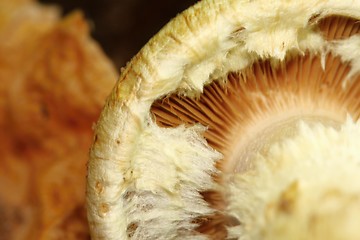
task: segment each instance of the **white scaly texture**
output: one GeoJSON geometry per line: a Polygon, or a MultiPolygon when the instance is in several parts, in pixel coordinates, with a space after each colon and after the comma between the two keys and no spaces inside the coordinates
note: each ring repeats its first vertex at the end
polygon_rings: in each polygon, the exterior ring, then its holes
{"type": "Polygon", "coordinates": [[[230,229],[230,236],[237,239],[246,240],[260,239],[265,240],[275,239],[280,240],[305,240],[309,239],[316,240],[338,240],[342,239],[353,240],[360,239],[359,225],[358,218],[360,211],[360,122],[354,123],[349,117],[339,130],[319,124],[311,127],[302,122],[299,127],[299,135],[275,144],[271,147],[268,156],[258,156],[255,168],[245,174],[229,176],[231,182],[228,212],[237,218],[243,224],[230,229]]]}
{"type": "Polygon", "coordinates": [[[198,95],[202,90],[204,85],[217,77],[222,76],[228,72],[242,69],[256,60],[270,58],[283,60],[288,51],[299,53],[309,50],[313,52],[323,52],[326,44],[320,33],[316,32],[313,27],[309,25],[309,19],[318,14],[319,19],[328,15],[337,14],[360,19],[360,2],[351,0],[345,1],[332,1],[316,0],[306,1],[292,0],[288,1],[284,0],[271,1],[265,0],[246,1],[234,0],[209,0],[200,2],[187,10],[170,22],[155,36],[144,47],[131,61],[120,77],[120,81],[127,79],[118,86],[119,100],[127,97],[130,90],[138,91],[134,85],[137,81],[141,81],[142,89],[147,91],[141,94],[147,99],[155,99],[174,91],[180,91],[186,95],[198,95]]]}
{"type": "MultiPolygon", "coordinates": [[[[138,181],[139,175],[128,175],[132,168],[147,161],[153,161],[152,155],[144,155],[141,143],[148,135],[150,140],[159,138],[159,143],[149,144],[147,151],[159,156],[165,150],[162,146],[161,136],[157,136],[157,129],[148,124],[150,107],[153,101],[174,91],[189,96],[198,95],[202,92],[204,84],[210,83],[214,78],[225,76],[229,71],[236,71],[246,67],[255,61],[267,58],[281,60],[289,53],[301,53],[307,50],[320,53],[324,52],[326,41],[307,24],[312,16],[319,14],[319,18],[334,14],[343,15],[360,19],[360,1],[350,0],[301,0],[278,0],[274,1],[262,0],[247,1],[243,0],[203,0],[176,17],[145,45],[141,51],[135,56],[122,71],[118,82],[108,99],[95,129],[94,143],[90,151],[90,159],[88,164],[87,195],[88,218],[93,239],[127,239],[127,229],[133,217],[124,198],[130,186],[142,196],[145,186],[151,189],[158,187],[155,180],[146,185],[130,185],[138,181]],[[136,186],[144,186],[140,191],[136,186]]],[[[203,138],[195,133],[194,148],[202,146],[203,138]]],[[[180,139],[184,131],[180,127],[173,136],[180,139]]],[[[174,164],[171,158],[167,159],[165,154],[163,161],[167,164],[174,164]]],[[[208,147],[208,155],[218,155],[214,150],[208,147]]],[[[207,169],[212,167],[213,161],[206,161],[207,169]]],[[[184,221],[189,217],[183,205],[184,221]]],[[[143,171],[149,174],[161,175],[160,171],[152,172],[143,171]]],[[[163,129],[163,134],[173,130],[163,129]]],[[[192,176],[195,185],[197,175],[192,176]]],[[[170,191],[174,196],[180,192],[170,191]]]]}
{"type": "Polygon", "coordinates": [[[137,227],[133,234],[133,239],[201,239],[205,236],[195,236],[192,230],[196,226],[192,221],[197,217],[213,213],[211,209],[200,194],[201,191],[214,188],[215,184],[210,176],[216,173],[214,162],[222,156],[208,147],[205,140],[201,136],[205,128],[197,125],[189,128],[182,126],[172,129],[159,128],[155,123],[149,122],[148,128],[143,131],[137,147],[142,150],[134,155],[128,175],[132,175],[127,190],[130,196],[125,202],[124,207],[128,222],[135,223],[137,227]]]}
{"type": "MultiPolygon", "coordinates": [[[[106,161],[104,167],[104,174],[108,177],[116,177],[120,172],[122,177],[121,186],[121,193],[116,192],[106,181],[96,179],[97,182],[102,182],[102,186],[108,185],[100,191],[96,190],[99,194],[107,195],[107,201],[96,203],[88,209],[98,211],[92,213],[98,218],[108,218],[117,228],[112,228],[107,225],[102,226],[101,230],[102,234],[111,236],[115,239],[125,239],[131,236],[131,239],[206,239],[205,237],[192,232],[196,225],[193,220],[201,216],[211,214],[213,210],[208,205],[199,192],[214,188],[215,184],[211,176],[216,174],[215,162],[221,158],[221,154],[209,147],[203,137],[203,132],[207,129],[200,125],[195,125],[191,127],[180,126],[176,128],[159,128],[149,117],[146,125],[138,136],[137,143],[131,146],[140,149],[132,152],[131,160],[116,165],[111,161],[106,161]],[[108,215],[114,211],[122,215],[118,218],[112,219],[108,215]]],[[[93,159],[101,159],[100,154],[94,153],[93,159]]],[[[129,150],[124,148],[123,155],[129,150]]],[[[119,160],[123,154],[119,152],[119,160]]]]}
{"type": "Polygon", "coordinates": [[[345,62],[350,62],[351,66],[351,69],[347,77],[342,83],[342,87],[345,88],[350,84],[351,84],[350,79],[355,79],[354,76],[360,73],[360,37],[359,35],[355,35],[347,39],[339,41],[337,41],[330,45],[330,48],[335,54],[340,56],[342,61],[345,62]]]}

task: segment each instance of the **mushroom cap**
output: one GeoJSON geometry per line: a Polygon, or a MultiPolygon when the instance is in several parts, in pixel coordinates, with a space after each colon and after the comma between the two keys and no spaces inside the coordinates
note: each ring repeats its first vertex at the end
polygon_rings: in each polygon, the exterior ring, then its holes
{"type": "MultiPolygon", "coordinates": [[[[360,1],[287,1],[283,0],[271,1],[216,1],[204,0],[183,12],[171,21],[140,50],[121,72],[119,80],[108,98],[95,128],[95,134],[88,165],[87,188],[88,218],[93,239],[203,239],[208,237],[196,230],[203,218],[216,212],[200,193],[213,189],[219,189],[219,182],[213,177],[223,172],[215,166],[223,158],[223,154],[207,142],[204,137],[208,127],[198,123],[188,126],[182,125],[172,128],[159,127],[151,110],[154,102],[172,94],[194,99],[201,98],[205,86],[226,80],[231,72],[241,72],[262,61],[267,61],[268,66],[280,69],[284,63],[294,58],[308,54],[317,56],[318,67],[325,69],[329,53],[347,64],[348,69],[339,89],[348,89],[360,69],[359,56],[360,37],[356,35],[343,39],[328,39],[318,28],[318,24],[326,17],[336,15],[354,19],[360,19],[360,1]]],[[[346,111],[336,114],[334,105],[331,111],[326,109],[320,120],[328,117],[341,125],[346,119],[346,111]]],[[[358,118],[357,111],[353,117],[358,118]]]]}

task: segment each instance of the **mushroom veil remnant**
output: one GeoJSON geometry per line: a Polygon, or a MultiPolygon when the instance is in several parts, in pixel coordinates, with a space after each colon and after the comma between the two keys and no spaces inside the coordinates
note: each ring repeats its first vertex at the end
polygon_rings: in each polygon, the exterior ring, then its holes
{"type": "Polygon", "coordinates": [[[360,1],[333,1],[313,0],[309,1],[261,0],[247,1],[231,0],[225,1],[203,0],[174,18],[139,51],[122,71],[119,80],[108,98],[96,127],[88,165],[87,190],[88,219],[93,239],[272,239],[321,240],[360,239],[359,223],[360,219],[360,85],[359,80],[360,60],[360,1]]]}

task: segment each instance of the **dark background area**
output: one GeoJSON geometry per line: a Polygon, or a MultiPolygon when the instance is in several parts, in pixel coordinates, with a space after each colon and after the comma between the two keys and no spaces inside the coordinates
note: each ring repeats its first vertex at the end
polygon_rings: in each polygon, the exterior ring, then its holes
{"type": "Polygon", "coordinates": [[[138,52],[143,45],[167,23],[172,18],[190,6],[197,2],[196,0],[40,0],[40,2],[48,4],[58,5],[62,10],[63,16],[74,10],[82,10],[90,24],[92,31],[92,35],[100,44],[106,53],[113,61],[118,69],[123,66],[130,60],[132,56],[138,52]]]}

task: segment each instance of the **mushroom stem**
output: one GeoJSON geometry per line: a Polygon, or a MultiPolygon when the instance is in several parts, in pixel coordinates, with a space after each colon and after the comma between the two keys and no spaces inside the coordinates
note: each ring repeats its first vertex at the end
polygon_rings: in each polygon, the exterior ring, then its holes
{"type": "Polygon", "coordinates": [[[259,153],[263,156],[267,156],[272,145],[279,143],[285,139],[295,137],[299,132],[299,124],[304,123],[308,124],[310,127],[320,123],[324,126],[339,128],[341,124],[340,119],[334,119],[327,116],[301,115],[299,116],[294,116],[275,121],[267,121],[266,125],[256,124],[247,134],[238,136],[240,137],[233,149],[233,153],[229,158],[229,163],[226,169],[223,169],[224,172],[233,172],[238,173],[245,172],[253,167],[255,159],[259,153]]]}
{"type": "Polygon", "coordinates": [[[342,239],[360,239],[358,228],[358,217],[360,213],[359,173],[360,153],[360,123],[354,123],[349,117],[345,123],[335,126],[326,126],[322,123],[299,121],[296,128],[296,135],[271,143],[265,155],[258,153],[254,156],[254,163],[252,169],[242,173],[230,173],[226,175],[227,187],[224,191],[228,204],[226,212],[242,223],[229,229],[229,237],[240,239],[279,239],[294,239],[299,240],[312,239],[316,240],[327,239],[335,240],[342,239]]]}

